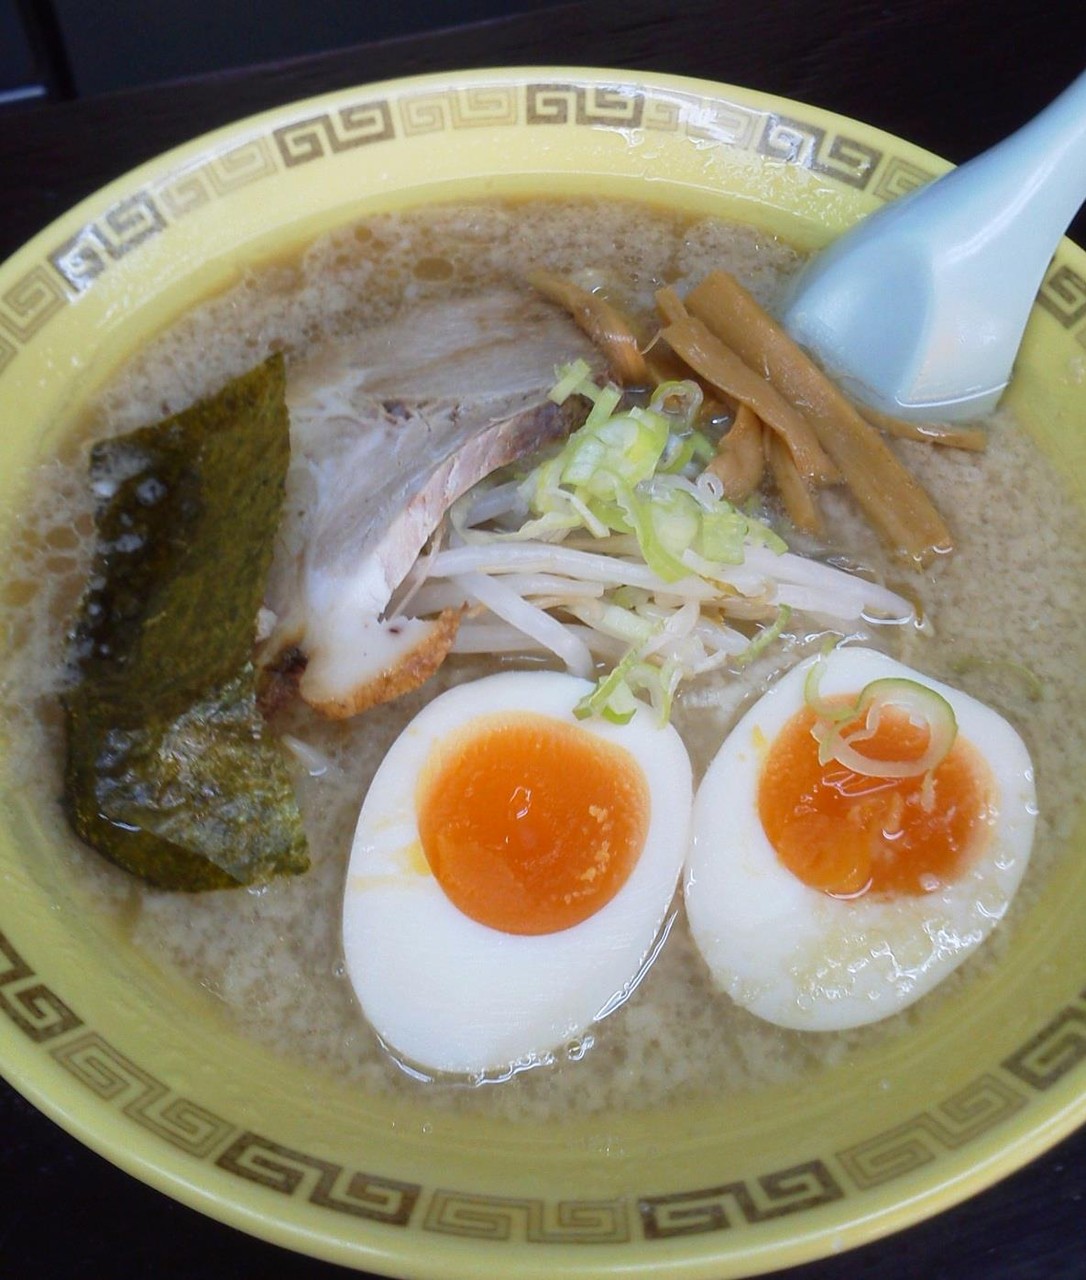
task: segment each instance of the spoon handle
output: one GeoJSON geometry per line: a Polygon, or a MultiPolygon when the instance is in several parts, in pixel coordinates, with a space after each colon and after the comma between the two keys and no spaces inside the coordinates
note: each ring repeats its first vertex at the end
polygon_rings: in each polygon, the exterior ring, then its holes
{"type": "Polygon", "coordinates": [[[1086,71],[1034,118],[996,146],[948,174],[944,180],[928,189],[932,200],[960,201],[963,226],[970,215],[983,218],[988,225],[975,230],[991,238],[990,244],[1005,243],[1009,252],[1029,254],[1029,271],[1043,272],[1064,231],[1086,198],[1086,71]]]}

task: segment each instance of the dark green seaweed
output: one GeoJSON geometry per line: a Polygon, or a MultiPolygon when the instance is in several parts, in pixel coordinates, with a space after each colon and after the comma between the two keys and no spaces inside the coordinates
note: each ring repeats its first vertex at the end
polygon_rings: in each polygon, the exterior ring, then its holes
{"type": "Polygon", "coordinates": [[[304,834],[284,757],[263,723],[257,704],[257,676],[251,661],[255,625],[281,510],[290,451],[283,359],[274,357],[215,395],[164,421],[93,446],[90,479],[103,498],[96,514],[98,548],[73,638],[78,680],[63,698],[69,736],[65,797],[77,834],[112,861],[159,888],[194,891],[250,884],[308,868],[304,834]]]}

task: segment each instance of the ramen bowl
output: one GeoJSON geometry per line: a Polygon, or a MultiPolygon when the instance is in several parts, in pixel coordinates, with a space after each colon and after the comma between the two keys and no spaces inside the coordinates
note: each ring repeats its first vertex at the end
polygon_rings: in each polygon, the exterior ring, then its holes
{"type": "MultiPolygon", "coordinates": [[[[542,1123],[427,1108],[424,1095],[373,1096],[263,1048],[228,1021],[215,1003],[130,942],[119,916],[97,910],[15,782],[19,742],[4,741],[0,780],[0,1070],[41,1110],[126,1171],[199,1210],[272,1242],[351,1266],[404,1277],[663,1275],[722,1278],[761,1272],[852,1247],[944,1209],[1015,1170],[1086,1118],[1086,942],[1079,906],[1086,894],[1082,813],[1062,818],[1062,848],[995,961],[909,1031],[846,1054],[795,1081],[735,1094],[705,1090],[663,1105],[542,1123]]],[[[544,194],[630,199],[749,222],[806,250],[820,247],[862,216],[935,176],[947,166],[927,152],[848,119],[739,88],[657,75],[547,68],[461,73],[371,85],[283,107],[202,137],[130,173],[78,206],[26,245],[0,270],[0,499],[8,538],[34,468],[61,447],[67,425],[142,343],[244,271],[367,215],[445,201],[544,194]]],[[[1081,504],[1086,503],[1086,441],[1079,425],[1086,340],[1086,255],[1066,241],[1050,266],[1027,333],[1008,402],[1081,504]]]]}

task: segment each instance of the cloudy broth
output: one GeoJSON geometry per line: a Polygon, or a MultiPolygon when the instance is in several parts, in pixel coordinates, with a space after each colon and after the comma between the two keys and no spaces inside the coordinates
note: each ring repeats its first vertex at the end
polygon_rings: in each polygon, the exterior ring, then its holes
{"type": "MultiPolygon", "coordinates": [[[[654,290],[667,283],[683,293],[713,268],[728,268],[771,310],[800,259],[789,247],[748,228],[634,205],[542,202],[466,206],[379,217],[329,235],[294,258],[261,266],[151,342],[88,411],[62,456],[41,469],[0,595],[0,626],[5,637],[3,730],[22,745],[12,779],[44,813],[72,870],[138,948],[200,990],[234,1026],[278,1052],[376,1092],[425,1090],[436,1106],[485,1107],[515,1118],[646,1107],[712,1090],[743,1091],[819,1069],[855,1048],[904,1033],[996,957],[1068,834],[1086,723],[1086,636],[1079,622],[1086,602],[1082,516],[1024,433],[1006,415],[996,416],[984,455],[898,442],[894,445],[952,523],[959,549],[921,575],[891,563],[843,493],[828,498],[829,547],[791,538],[794,549],[844,557],[921,603],[926,626],[875,630],[864,641],[986,701],[1014,723],[1034,755],[1041,816],[1027,885],[992,941],[934,994],[883,1024],[855,1032],[820,1035],[787,1032],[756,1020],[714,989],[676,901],[670,932],[645,979],[621,1008],[546,1065],[486,1090],[416,1079],[392,1061],[358,1011],[343,963],[339,928],[343,883],[357,812],[376,766],[407,720],[438,690],[494,668],[478,659],[451,659],[422,690],[352,721],[332,723],[294,706],[279,726],[307,750],[296,752],[297,787],[314,863],[309,874],[252,889],[191,896],[148,890],[86,850],[70,835],[56,801],[64,746],[55,700],[63,679],[64,631],[79,598],[92,547],[93,527],[83,445],[97,436],[125,431],[181,409],[278,349],[295,368],[323,342],[386,321],[416,302],[518,282],[537,265],[603,285],[633,315],[648,319],[654,290]]],[[[794,635],[742,673],[693,682],[679,697],[674,719],[689,748],[697,780],[743,707],[811,647],[800,625],[794,635]]]]}

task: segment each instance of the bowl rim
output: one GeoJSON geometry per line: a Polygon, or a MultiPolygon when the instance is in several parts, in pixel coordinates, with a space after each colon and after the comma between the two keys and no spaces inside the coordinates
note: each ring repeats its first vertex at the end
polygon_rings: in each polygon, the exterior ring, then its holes
{"type": "MultiPolygon", "coordinates": [[[[273,1205],[260,1205],[244,1196],[228,1197],[200,1183],[199,1171],[150,1134],[121,1131],[116,1114],[96,1105],[69,1080],[42,1078],[38,1056],[27,1039],[19,1039],[11,1021],[0,1020],[0,1070],[18,1092],[76,1139],[136,1178],[202,1213],[272,1243],[344,1265],[407,1276],[504,1276],[512,1266],[523,1276],[592,1275],[612,1272],[604,1247],[584,1257],[537,1246],[468,1253],[450,1247],[449,1238],[415,1232],[342,1238],[331,1221],[323,1232],[275,1218],[273,1205]]],[[[850,126],[939,172],[950,167],[944,159],[874,126],[781,96],[726,83],[670,74],[610,68],[531,65],[436,72],[360,84],[283,103],[217,127],[160,153],[110,180],[43,227],[0,265],[0,283],[121,196],[216,151],[233,138],[376,92],[405,93],[416,89],[502,83],[521,85],[534,78],[569,80],[573,84],[637,86],[648,91],[693,94],[772,112],[793,108],[805,120],[850,126]]],[[[969,1165],[876,1210],[829,1226],[806,1222],[784,1242],[748,1243],[742,1255],[730,1255],[712,1235],[685,1238],[684,1252],[665,1260],[675,1275],[706,1278],[758,1274],[864,1244],[914,1224],[973,1195],[1040,1155],[1086,1121],[1086,1087],[1059,1089],[1031,1098],[1031,1111],[1040,1111],[1031,1126],[1007,1135],[969,1165]]],[[[637,1257],[624,1256],[614,1272],[631,1275],[657,1273],[665,1259],[637,1241],[637,1257]]],[[[1086,254],[1071,247],[1085,276],[1086,254]]],[[[12,944],[9,959],[15,964],[23,960],[12,944]]]]}

